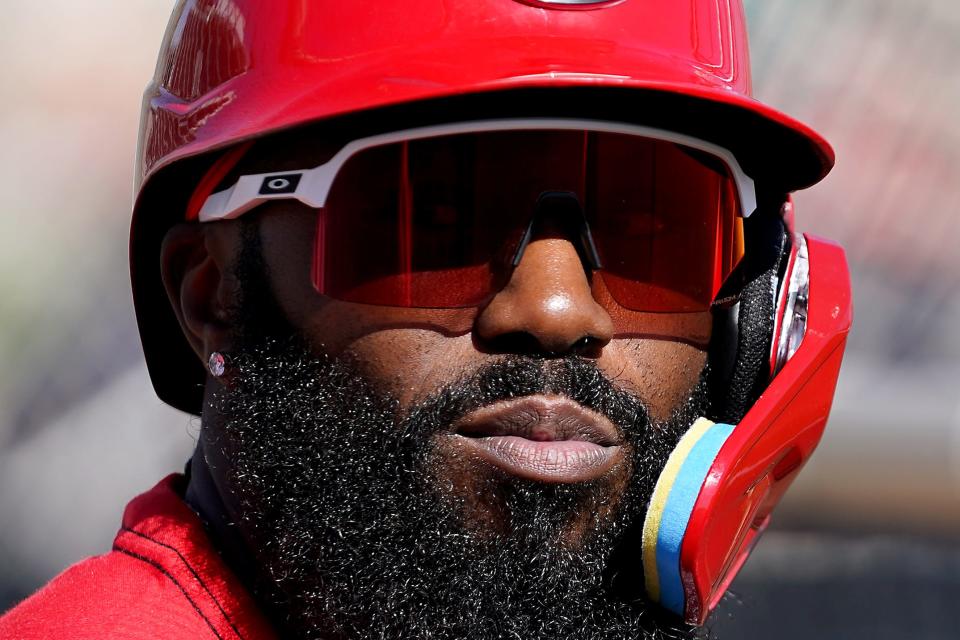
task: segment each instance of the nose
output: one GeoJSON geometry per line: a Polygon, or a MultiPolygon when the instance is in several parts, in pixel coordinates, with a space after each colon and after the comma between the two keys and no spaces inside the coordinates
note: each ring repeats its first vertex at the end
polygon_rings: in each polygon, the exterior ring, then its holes
{"type": "Polygon", "coordinates": [[[556,225],[542,225],[525,248],[507,283],[482,310],[475,321],[475,334],[481,346],[495,352],[534,354],[553,356],[575,354],[598,358],[601,349],[612,339],[613,323],[607,311],[592,297],[589,269],[569,235],[556,225]]]}

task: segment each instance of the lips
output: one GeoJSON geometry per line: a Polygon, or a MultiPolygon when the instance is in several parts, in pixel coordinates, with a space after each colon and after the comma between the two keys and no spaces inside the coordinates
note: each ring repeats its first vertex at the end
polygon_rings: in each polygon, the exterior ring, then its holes
{"type": "Polygon", "coordinates": [[[521,478],[546,483],[574,483],[594,480],[605,474],[623,458],[618,431],[607,418],[567,398],[556,396],[537,395],[497,403],[471,412],[452,425],[455,446],[503,471],[521,478]]]}

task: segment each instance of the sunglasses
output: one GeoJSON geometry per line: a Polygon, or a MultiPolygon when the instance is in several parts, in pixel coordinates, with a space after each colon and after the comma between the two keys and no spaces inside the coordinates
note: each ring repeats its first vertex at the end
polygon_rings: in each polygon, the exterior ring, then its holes
{"type": "Polygon", "coordinates": [[[743,220],[756,209],[756,188],[729,150],[682,134],[619,123],[570,119],[523,119],[481,121],[419,128],[360,139],[347,144],[322,165],[302,170],[241,176],[232,186],[205,197],[196,214],[201,223],[235,218],[270,200],[294,199],[318,211],[311,278],[318,293],[348,302],[403,307],[438,308],[478,307],[484,305],[505,285],[528,245],[542,234],[561,234],[576,246],[594,288],[602,285],[622,308],[650,312],[691,312],[707,310],[744,253],[743,220]]]}

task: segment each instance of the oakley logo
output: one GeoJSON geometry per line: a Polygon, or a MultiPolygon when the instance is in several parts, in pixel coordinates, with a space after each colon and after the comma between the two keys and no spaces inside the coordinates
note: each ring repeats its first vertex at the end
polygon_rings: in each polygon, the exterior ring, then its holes
{"type": "Polygon", "coordinates": [[[295,192],[302,176],[301,172],[292,174],[274,175],[265,177],[260,188],[259,193],[261,195],[291,194],[295,192]]]}

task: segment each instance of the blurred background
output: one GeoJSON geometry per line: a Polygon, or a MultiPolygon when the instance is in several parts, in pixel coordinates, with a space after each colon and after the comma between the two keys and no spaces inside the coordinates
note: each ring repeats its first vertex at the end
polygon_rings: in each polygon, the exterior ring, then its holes
{"type": "MultiPolygon", "coordinates": [[[[856,318],[828,431],[819,450],[778,511],[775,522],[714,620],[714,633],[721,638],[960,638],[954,611],[960,596],[960,254],[956,224],[960,199],[960,4],[956,0],[747,0],[757,96],[816,127],[837,147],[839,163],[828,181],[797,196],[799,227],[844,244],[853,270],[856,318]]],[[[152,70],[172,0],[101,0],[97,2],[4,0],[0,44],[0,199],[0,362],[0,612],[27,595],[71,562],[109,549],[125,502],[184,464],[199,429],[197,421],[162,404],[152,393],[140,352],[129,292],[126,247],[139,99],[152,70]]]]}

